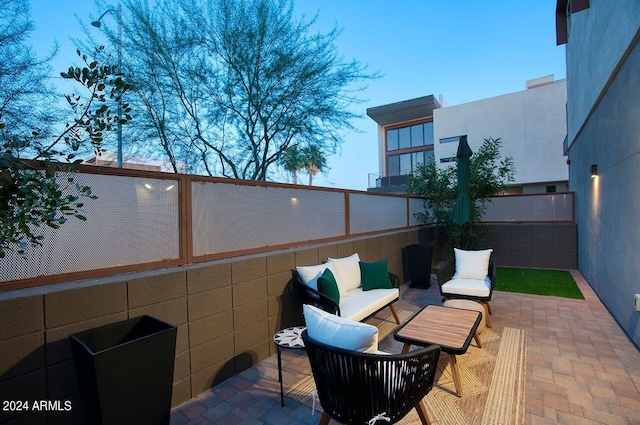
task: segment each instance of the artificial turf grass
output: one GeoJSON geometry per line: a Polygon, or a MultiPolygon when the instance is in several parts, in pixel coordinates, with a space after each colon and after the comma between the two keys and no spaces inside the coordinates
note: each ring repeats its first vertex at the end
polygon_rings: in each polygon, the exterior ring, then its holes
{"type": "Polygon", "coordinates": [[[576,299],[584,299],[584,298],[575,281],[568,271],[556,270],[549,270],[518,268],[498,267],[495,285],[495,290],[530,294],[562,297],[576,299]]]}

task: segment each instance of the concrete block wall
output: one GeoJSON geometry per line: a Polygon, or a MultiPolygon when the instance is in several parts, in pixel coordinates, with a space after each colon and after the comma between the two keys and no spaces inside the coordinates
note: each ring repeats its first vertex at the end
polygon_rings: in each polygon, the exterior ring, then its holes
{"type": "Polygon", "coordinates": [[[89,281],[73,282],[18,291],[10,296],[0,293],[0,400],[25,400],[31,402],[39,400],[70,400],[73,408],[68,412],[0,412],[0,424],[82,424],[82,410],[68,336],[73,333],[145,314],[151,315],[178,326],[172,404],[177,406],[275,353],[272,337],[278,329],[303,323],[300,300],[291,283],[291,271],[296,266],[317,264],[330,257],[344,257],[357,251],[363,261],[389,260],[389,270],[402,277],[401,248],[407,245],[422,242],[433,235],[431,230],[410,230],[344,241],[162,270],[89,281]]]}
{"type": "Polygon", "coordinates": [[[559,269],[577,269],[577,234],[576,225],[571,223],[537,224],[518,223],[520,224],[494,224],[488,225],[488,233],[485,239],[484,247],[494,249],[492,256],[499,266],[523,267],[559,269]]]}

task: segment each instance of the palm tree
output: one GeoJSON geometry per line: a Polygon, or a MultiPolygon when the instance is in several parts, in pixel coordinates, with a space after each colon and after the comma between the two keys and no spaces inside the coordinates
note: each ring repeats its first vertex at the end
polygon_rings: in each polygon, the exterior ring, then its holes
{"type": "Polygon", "coordinates": [[[326,168],[327,163],[325,155],[322,149],[319,145],[311,144],[302,149],[301,154],[303,160],[304,166],[306,170],[309,175],[309,184],[311,187],[313,178],[318,172],[326,168]]]}
{"type": "Polygon", "coordinates": [[[298,184],[298,170],[302,169],[306,165],[305,160],[300,149],[299,149],[297,145],[293,145],[284,151],[281,159],[281,163],[283,167],[286,171],[292,172],[294,179],[294,184],[298,184]]]}

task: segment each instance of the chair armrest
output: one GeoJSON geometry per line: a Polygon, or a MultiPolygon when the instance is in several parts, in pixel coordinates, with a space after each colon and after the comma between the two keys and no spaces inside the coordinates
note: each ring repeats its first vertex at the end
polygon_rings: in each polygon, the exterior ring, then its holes
{"type": "Polygon", "coordinates": [[[303,303],[306,304],[312,305],[332,314],[340,316],[340,309],[338,304],[331,298],[325,295],[303,283],[297,271],[293,270],[292,272],[294,281],[295,281],[301,292],[303,297],[303,303]]]}
{"type": "Polygon", "coordinates": [[[497,266],[495,262],[491,259],[489,261],[489,265],[488,276],[490,280],[490,285],[491,285],[490,289],[490,293],[489,297],[491,297],[495,285],[495,281],[497,273],[497,266]]]}
{"type": "Polygon", "coordinates": [[[455,272],[455,261],[453,257],[452,257],[440,266],[437,273],[437,279],[439,287],[441,288],[443,284],[451,280],[455,272]]]}
{"type": "Polygon", "coordinates": [[[399,284],[400,280],[398,276],[395,274],[391,272],[388,272],[389,278],[393,287],[395,288],[399,288],[399,284]]]}

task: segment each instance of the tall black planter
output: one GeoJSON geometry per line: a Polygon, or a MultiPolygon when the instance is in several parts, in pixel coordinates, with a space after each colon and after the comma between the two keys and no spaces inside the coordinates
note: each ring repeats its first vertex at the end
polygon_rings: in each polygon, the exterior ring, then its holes
{"type": "Polygon", "coordinates": [[[70,335],[70,339],[84,411],[86,423],[91,425],[124,424],[148,425],[169,424],[171,403],[177,328],[173,325],[169,324],[149,316],[145,315],[70,335]]]}
{"type": "Polygon", "coordinates": [[[405,281],[411,281],[411,287],[414,288],[426,289],[430,287],[431,266],[433,253],[433,245],[419,244],[413,244],[402,248],[403,265],[405,281]]]}

